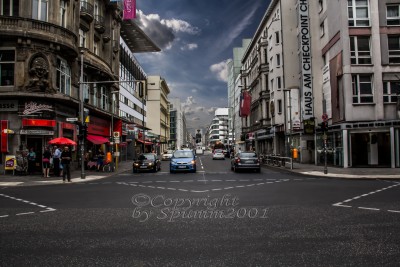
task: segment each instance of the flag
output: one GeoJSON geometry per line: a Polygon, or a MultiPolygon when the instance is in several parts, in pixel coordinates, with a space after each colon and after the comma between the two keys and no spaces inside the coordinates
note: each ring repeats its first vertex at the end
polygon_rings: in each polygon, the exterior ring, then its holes
{"type": "Polygon", "coordinates": [[[124,0],[124,4],[123,19],[126,20],[132,19],[136,18],[136,0],[124,0]]]}
{"type": "Polygon", "coordinates": [[[240,97],[240,103],[239,116],[242,117],[247,117],[249,114],[250,116],[251,106],[251,96],[248,91],[243,91],[240,97]]]}

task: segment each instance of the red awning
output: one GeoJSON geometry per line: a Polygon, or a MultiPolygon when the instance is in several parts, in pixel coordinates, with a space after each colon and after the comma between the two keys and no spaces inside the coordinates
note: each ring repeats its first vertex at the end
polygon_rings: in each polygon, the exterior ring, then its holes
{"type": "Polygon", "coordinates": [[[109,142],[109,139],[101,136],[89,135],[87,136],[87,140],[93,143],[94,144],[103,144],[109,142]]]}
{"type": "MultiPolygon", "coordinates": [[[[145,141],[145,145],[153,145],[153,143],[148,141],[145,141]]],[[[136,141],[143,143],[143,140],[137,139],[136,141]]]]}

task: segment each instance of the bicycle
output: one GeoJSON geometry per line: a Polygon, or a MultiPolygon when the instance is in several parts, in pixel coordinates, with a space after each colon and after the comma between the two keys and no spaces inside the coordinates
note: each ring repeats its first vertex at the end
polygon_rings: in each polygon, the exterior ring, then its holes
{"type": "Polygon", "coordinates": [[[112,164],[111,163],[113,162],[109,161],[105,161],[102,167],[102,171],[105,172],[113,172],[115,170],[115,166],[112,164]]]}

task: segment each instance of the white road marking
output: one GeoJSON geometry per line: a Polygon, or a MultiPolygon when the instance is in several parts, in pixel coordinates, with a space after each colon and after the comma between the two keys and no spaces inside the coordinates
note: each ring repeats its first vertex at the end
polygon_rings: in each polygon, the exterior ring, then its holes
{"type": "MultiPolygon", "coordinates": [[[[400,185],[400,183],[397,183],[390,186],[375,190],[368,193],[363,194],[358,196],[356,196],[350,199],[344,200],[344,201],[333,204],[332,205],[332,206],[341,207],[351,207],[353,206],[342,205],[343,203],[347,203],[353,201],[353,200],[357,200],[364,197],[370,196],[377,193],[390,189],[396,187],[400,185]]],[[[367,207],[356,207],[359,209],[369,210],[378,211],[382,210],[382,209],[367,207]]],[[[389,212],[400,213],[400,211],[390,210],[385,210],[389,212]]]]}
{"type": "Polygon", "coordinates": [[[359,209],[372,210],[378,211],[381,209],[374,208],[362,207],[358,207],[359,209]]]}
{"type": "Polygon", "coordinates": [[[16,186],[20,184],[22,184],[25,182],[0,182],[0,186],[6,186],[4,187],[11,186],[16,186]]]}
{"type": "Polygon", "coordinates": [[[34,212],[26,212],[24,213],[20,213],[16,214],[16,216],[25,215],[34,214],[34,212]]]}

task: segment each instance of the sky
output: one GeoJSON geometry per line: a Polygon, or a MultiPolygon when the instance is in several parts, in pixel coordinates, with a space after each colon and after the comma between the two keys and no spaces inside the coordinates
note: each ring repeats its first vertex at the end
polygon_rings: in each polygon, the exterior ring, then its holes
{"type": "Polygon", "coordinates": [[[216,108],[228,107],[227,76],[226,62],[233,57],[233,48],[242,46],[242,39],[253,37],[269,4],[270,0],[136,0],[137,17],[135,21],[161,50],[161,52],[145,53],[138,53],[134,55],[147,75],[160,75],[167,83],[170,90],[169,98],[180,98],[186,117],[187,127],[191,133],[195,133],[197,129],[203,129],[204,133],[214,117],[214,112],[216,108]]]}

